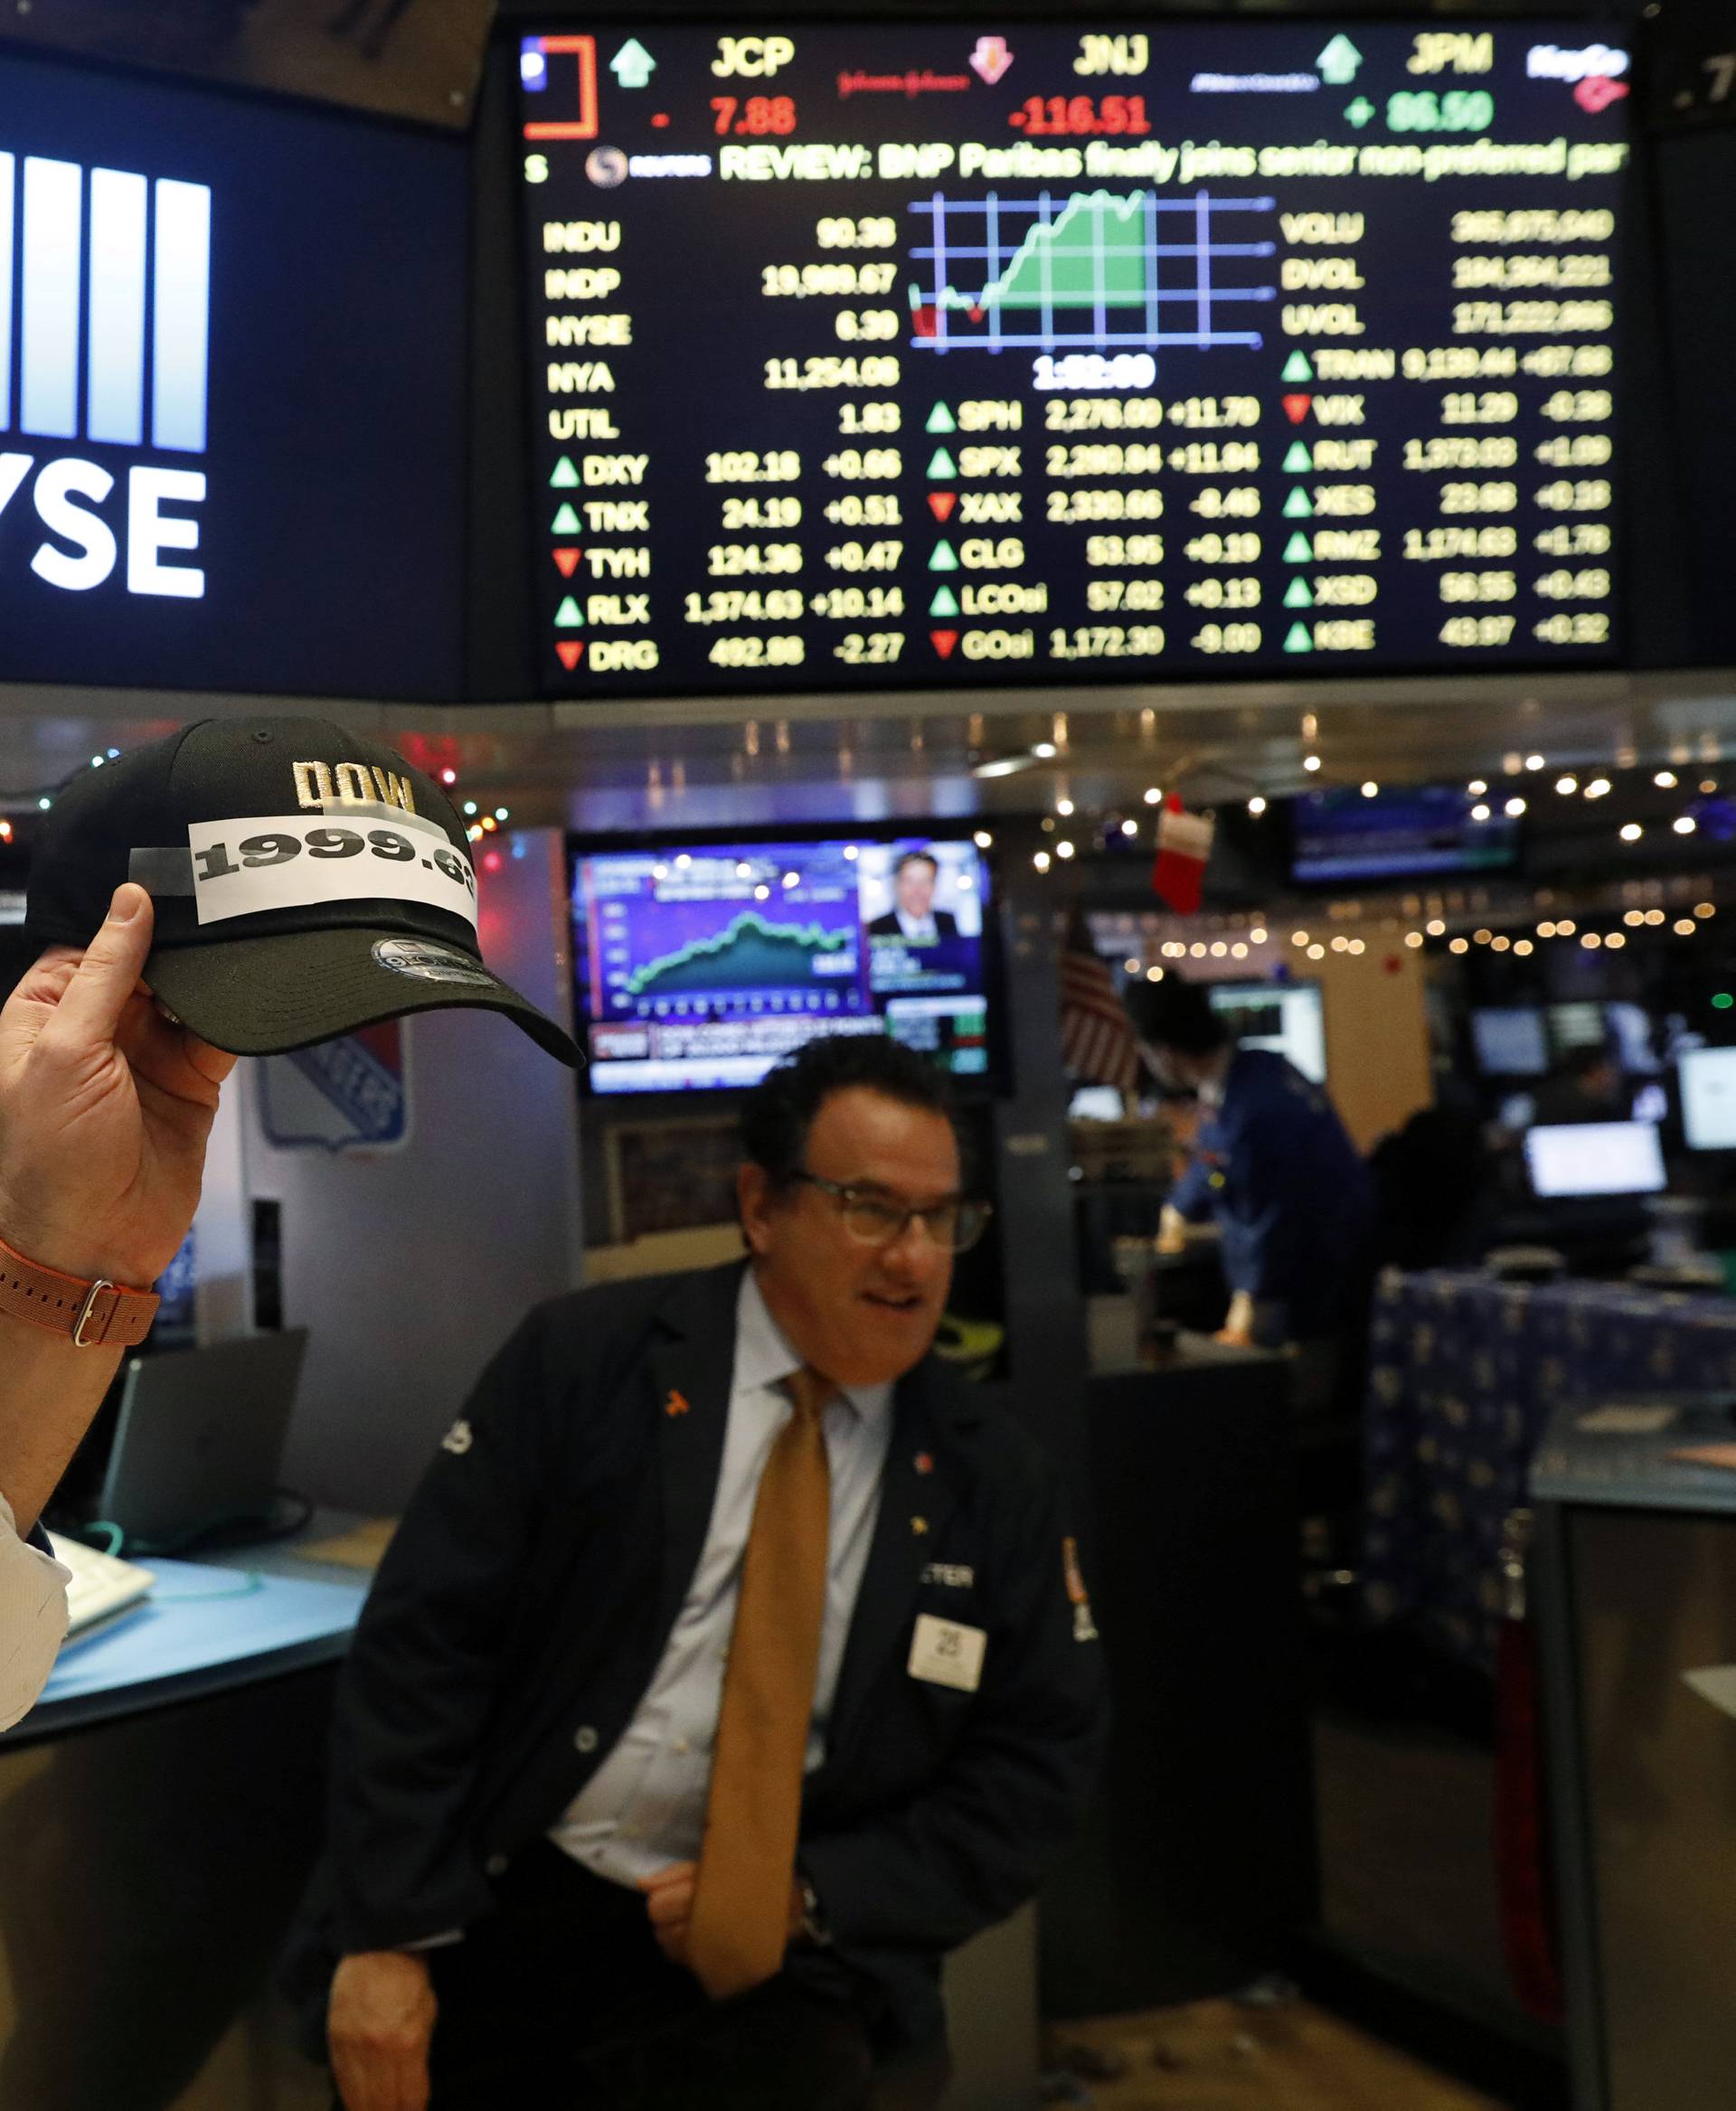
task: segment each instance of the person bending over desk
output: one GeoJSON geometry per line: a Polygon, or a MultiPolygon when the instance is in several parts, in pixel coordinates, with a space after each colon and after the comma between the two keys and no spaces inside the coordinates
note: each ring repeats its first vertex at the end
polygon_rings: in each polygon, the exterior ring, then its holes
{"type": "Polygon", "coordinates": [[[1202,1110],[1192,1161],[1164,1209],[1159,1244],[1177,1251],[1185,1222],[1214,1219],[1221,1230],[1222,1264],[1232,1297],[1223,1338],[1261,1347],[1332,1340],[1356,1324],[1365,1293],[1373,1218],[1370,1175],[1326,1094],[1276,1052],[1237,1047],[1201,987],[1173,975],[1130,985],[1126,1000],[1147,1066],[1165,1090],[1195,1094],[1202,1110]]]}

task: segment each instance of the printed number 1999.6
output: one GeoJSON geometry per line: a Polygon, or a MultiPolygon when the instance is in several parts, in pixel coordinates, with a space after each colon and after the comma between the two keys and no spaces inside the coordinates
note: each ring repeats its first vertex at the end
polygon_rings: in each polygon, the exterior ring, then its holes
{"type": "MultiPolygon", "coordinates": [[[[305,838],[288,832],[269,832],[244,838],[239,843],[240,865],[231,859],[227,844],[217,843],[195,852],[200,879],[207,881],[231,875],[244,869],[281,864],[302,853],[304,846],[311,857],[328,859],[359,856],[366,847],[373,856],[398,862],[414,862],[419,849],[407,836],[390,829],[372,829],[366,835],[344,826],[309,829],[305,838]]],[[[448,846],[433,853],[432,862],[450,881],[474,890],[475,880],[468,862],[448,846]]]]}

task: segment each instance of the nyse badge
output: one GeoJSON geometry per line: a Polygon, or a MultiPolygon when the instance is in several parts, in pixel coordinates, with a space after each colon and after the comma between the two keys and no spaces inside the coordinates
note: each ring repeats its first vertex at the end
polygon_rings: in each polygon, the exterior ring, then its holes
{"type": "Polygon", "coordinates": [[[690,1413],[690,1404],[683,1393],[672,1388],[666,1399],[664,1412],[671,1418],[690,1413]]]}
{"type": "Polygon", "coordinates": [[[473,1435],[467,1420],[460,1418],[454,1423],[441,1441],[441,1448],[456,1456],[463,1456],[472,1447],[473,1435]]]}
{"type": "Polygon", "coordinates": [[[966,1692],[976,1692],[979,1689],[988,1633],[983,1628],[944,1620],[924,1613],[916,1618],[907,1669],[911,1677],[966,1692]]]}

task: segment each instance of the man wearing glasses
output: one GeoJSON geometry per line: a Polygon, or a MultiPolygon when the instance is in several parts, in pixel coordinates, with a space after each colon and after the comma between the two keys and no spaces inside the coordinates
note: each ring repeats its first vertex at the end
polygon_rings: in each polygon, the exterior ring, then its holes
{"type": "Polygon", "coordinates": [[[522,2101],[580,2111],[835,2111],[933,2103],[943,2079],[940,1956],[1027,1899],[1088,1793],[1104,1724],[1099,1648],[1049,1465],[1012,1420],[978,1402],[930,1357],[957,1253],[980,1236],[988,1206],[967,1197],[944,1079],[889,1038],[818,1040],[748,1095],[737,1194],[749,1257],[726,1270],[588,1291],[535,1311],[485,1374],[410,1503],[364,1608],[337,1703],[330,1842],[292,1946],[286,1979],[326,2046],[345,2111],[495,2111],[522,2101]]]}

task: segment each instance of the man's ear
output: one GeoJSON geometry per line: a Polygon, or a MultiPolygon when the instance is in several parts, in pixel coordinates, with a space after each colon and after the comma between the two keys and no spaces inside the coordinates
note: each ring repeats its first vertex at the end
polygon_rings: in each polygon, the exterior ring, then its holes
{"type": "Polygon", "coordinates": [[[744,1236],[752,1254],[762,1255],[769,1249],[771,1235],[769,1221],[772,1189],[765,1168],[747,1160],[739,1166],[737,1175],[737,1193],[738,1211],[744,1236]]]}

